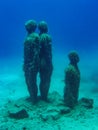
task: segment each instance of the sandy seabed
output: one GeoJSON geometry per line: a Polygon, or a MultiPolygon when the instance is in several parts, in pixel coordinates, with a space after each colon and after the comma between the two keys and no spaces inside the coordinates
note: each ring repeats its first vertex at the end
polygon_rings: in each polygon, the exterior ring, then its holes
{"type": "MultiPolygon", "coordinates": [[[[89,109],[87,109],[78,105],[71,111],[67,113],[60,113],[61,109],[64,109],[63,100],[63,93],[64,83],[63,81],[64,73],[61,73],[64,68],[62,66],[62,70],[58,71],[56,70],[59,68],[54,69],[54,73],[53,73],[49,95],[51,102],[47,103],[40,100],[39,101],[36,105],[33,105],[30,101],[26,100],[29,95],[27,89],[24,78],[24,75],[22,71],[17,71],[17,68],[16,70],[11,72],[12,73],[4,73],[0,74],[0,130],[50,130],[98,130],[98,89],[97,82],[95,82],[87,77],[86,78],[82,78],[80,86],[79,96],[79,100],[82,97],[90,98],[94,100],[93,108],[89,109]],[[9,111],[13,112],[14,111],[18,111],[22,109],[24,109],[28,112],[29,116],[28,118],[20,119],[9,118],[9,111]]],[[[39,78],[38,81],[39,83],[39,78]]]]}

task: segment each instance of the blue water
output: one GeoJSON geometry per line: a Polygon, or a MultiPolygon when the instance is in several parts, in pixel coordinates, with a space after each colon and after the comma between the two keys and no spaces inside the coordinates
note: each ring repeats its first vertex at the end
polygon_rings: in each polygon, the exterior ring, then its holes
{"type": "MultiPolygon", "coordinates": [[[[44,20],[48,23],[49,28],[49,32],[52,36],[53,52],[54,74],[60,76],[60,73],[61,74],[63,78],[64,69],[68,63],[67,54],[72,50],[77,50],[80,56],[80,65],[81,73],[83,73],[83,75],[87,75],[88,71],[94,72],[92,71],[97,71],[96,75],[98,75],[98,68],[97,70],[98,62],[98,9],[98,1],[96,0],[1,0],[0,3],[0,57],[0,72],[4,73],[8,72],[10,75],[10,72],[15,72],[14,74],[19,71],[22,70],[23,56],[23,44],[26,33],[24,26],[25,22],[30,19],[35,19],[39,24],[39,21],[44,20]]],[[[62,80],[62,78],[59,79],[62,80]]]]}
{"type": "Polygon", "coordinates": [[[92,51],[94,51],[94,49],[98,49],[97,45],[98,41],[98,10],[97,6],[98,4],[97,0],[68,0],[17,0],[4,0],[0,1],[0,30],[1,28],[0,35],[0,58],[5,57],[3,58],[10,56],[19,56],[19,58],[22,54],[23,46],[23,41],[26,34],[25,30],[24,25],[25,22],[30,19],[34,19],[38,22],[41,20],[46,20],[48,24],[49,28],[49,31],[52,36],[53,40],[53,46],[57,49],[63,52],[67,50],[76,49],[80,51],[86,51],[86,53],[92,51]]]}
{"type": "MultiPolygon", "coordinates": [[[[64,77],[64,71],[69,63],[67,55],[72,50],[76,50],[78,53],[80,58],[79,67],[81,74],[81,80],[79,94],[79,98],[84,97],[90,98],[94,99],[94,107],[97,111],[98,105],[98,0],[0,0],[0,108],[6,103],[10,102],[11,100],[15,100],[19,98],[29,96],[29,95],[25,81],[24,74],[22,69],[23,65],[23,45],[26,34],[26,31],[24,25],[27,20],[32,19],[36,20],[38,24],[41,20],[45,20],[47,22],[49,29],[49,33],[52,37],[53,55],[53,64],[54,68],[51,82],[50,91],[56,91],[63,96],[63,92],[65,84],[63,83],[64,77]]],[[[93,111],[88,111],[94,114],[90,117],[89,114],[85,116],[83,111],[82,121],[77,119],[82,115],[81,113],[75,116],[75,119],[71,114],[71,118],[73,118],[72,123],[74,124],[73,120],[78,124],[75,128],[81,124],[87,128],[90,124],[92,129],[97,128],[97,121],[95,121],[98,117],[97,112],[94,120],[95,115],[93,111]],[[92,119],[93,125],[92,124],[88,118],[93,118],[92,119]],[[87,124],[84,121],[89,120],[87,124]]],[[[7,123],[10,127],[10,122],[7,122],[8,118],[6,121],[5,117],[0,116],[1,117],[1,121],[6,128],[7,123]]],[[[20,121],[21,128],[25,129],[25,125],[21,125],[20,121]]],[[[62,123],[59,125],[57,121],[58,130],[62,123]]],[[[13,129],[15,128],[13,125],[14,122],[12,122],[13,129]]],[[[37,121],[32,118],[35,123],[37,121]]],[[[73,127],[74,128],[71,124],[69,128],[73,127]]],[[[1,111],[4,113],[4,109],[1,111]]],[[[67,121],[65,124],[65,126],[67,125],[67,121]]],[[[38,79],[38,84],[40,79],[38,79]]],[[[18,124],[17,120],[16,126],[18,124]]],[[[26,121],[26,126],[28,123],[26,121]]],[[[69,117],[68,120],[70,122],[69,117]]],[[[30,119],[32,122],[31,118],[30,119]]],[[[36,130],[36,125],[35,128],[36,130]]]]}

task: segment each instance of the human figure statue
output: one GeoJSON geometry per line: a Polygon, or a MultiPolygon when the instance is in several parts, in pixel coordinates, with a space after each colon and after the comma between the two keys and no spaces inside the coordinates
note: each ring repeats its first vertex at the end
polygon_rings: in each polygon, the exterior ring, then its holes
{"type": "Polygon", "coordinates": [[[47,24],[45,21],[41,21],[38,25],[38,28],[40,32],[39,34],[40,38],[40,53],[39,58],[40,56],[40,71],[39,69],[40,77],[40,87],[39,85],[40,89],[41,99],[45,101],[47,101],[48,97],[47,99],[49,89],[50,87],[51,77],[53,69],[52,60],[52,48],[51,41],[52,43],[51,37],[48,33],[48,29],[47,24]]]}
{"type": "Polygon", "coordinates": [[[37,101],[37,96],[38,90],[36,80],[37,80],[37,76],[39,69],[39,49],[40,51],[39,42],[39,36],[36,32],[35,34],[35,31],[37,27],[36,21],[32,20],[30,20],[25,23],[25,27],[27,31],[27,36],[24,42],[24,68],[25,78],[27,86],[30,96],[31,101],[34,103],[37,101]]]}
{"type": "Polygon", "coordinates": [[[65,81],[64,96],[64,101],[65,105],[71,108],[72,108],[77,104],[78,100],[79,91],[80,79],[80,71],[79,71],[77,63],[79,62],[79,57],[77,53],[78,52],[73,51],[71,52],[70,52],[68,56],[70,61],[70,62],[65,72],[65,81]]]}

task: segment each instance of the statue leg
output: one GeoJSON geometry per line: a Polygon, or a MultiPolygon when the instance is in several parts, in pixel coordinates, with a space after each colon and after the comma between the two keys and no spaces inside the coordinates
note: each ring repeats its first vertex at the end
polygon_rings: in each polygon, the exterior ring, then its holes
{"type": "Polygon", "coordinates": [[[40,90],[41,98],[46,101],[47,101],[47,98],[50,86],[51,78],[52,72],[52,68],[48,70],[47,71],[43,69],[43,70],[40,71],[40,90]]]}
{"type": "Polygon", "coordinates": [[[28,70],[25,74],[25,77],[28,90],[30,95],[31,101],[35,103],[37,100],[37,94],[38,90],[36,82],[37,72],[29,71],[28,70]]]}

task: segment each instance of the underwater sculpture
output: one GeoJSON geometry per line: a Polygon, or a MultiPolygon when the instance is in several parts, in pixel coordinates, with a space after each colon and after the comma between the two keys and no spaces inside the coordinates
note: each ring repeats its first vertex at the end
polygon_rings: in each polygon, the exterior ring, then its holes
{"type": "Polygon", "coordinates": [[[40,53],[39,58],[40,56],[40,71],[39,69],[40,77],[40,87],[39,85],[40,89],[40,92],[42,100],[43,100],[47,101],[47,97],[50,86],[52,71],[53,71],[52,58],[52,48],[51,41],[52,43],[51,37],[48,33],[48,29],[47,24],[45,21],[41,21],[38,26],[38,28],[40,32],[39,34],[40,38],[40,53]]]}
{"type": "Polygon", "coordinates": [[[32,20],[30,20],[25,23],[25,27],[27,31],[27,33],[28,33],[24,43],[24,65],[23,70],[24,68],[25,78],[26,82],[30,96],[32,102],[35,103],[37,100],[37,94],[38,90],[36,80],[37,80],[37,76],[39,69],[39,48],[40,50],[39,41],[39,36],[36,32],[35,34],[35,31],[37,27],[36,21],[32,20]]]}
{"type": "Polygon", "coordinates": [[[25,23],[25,27],[28,33],[24,43],[24,66],[25,78],[28,89],[32,103],[36,103],[37,99],[38,99],[37,95],[38,93],[37,78],[37,74],[40,73],[40,83],[39,87],[41,96],[41,99],[48,102],[47,97],[50,86],[51,77],[53,68],[52,61],[52,50],[51,41],[52,41],[50,36],[48,33],[47,35],[48,31],[47,23],[45,21],[41,21],[38,26],[38,28],[40,32],[40,34],[35,33],[35,31],[37,27],[36,21],[32,20],[30,20],[25,23]]]}
{"type": "Polygon", "coordinates": [[[66,70],[65,71],[65,81],[64,96],[64,101],[65,105],[71,108],[73,108],[76,104],[78,100],[79,91],[80,79],[80,71],[79,71],[77,63],[79,62],[79,58],[78,54],[74,51],[70,52],[68,56],[70,61],[70,62],[66,70]]]}

